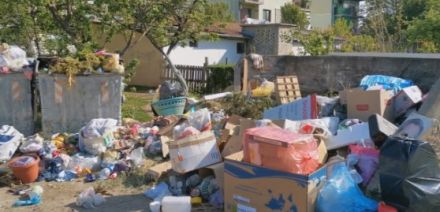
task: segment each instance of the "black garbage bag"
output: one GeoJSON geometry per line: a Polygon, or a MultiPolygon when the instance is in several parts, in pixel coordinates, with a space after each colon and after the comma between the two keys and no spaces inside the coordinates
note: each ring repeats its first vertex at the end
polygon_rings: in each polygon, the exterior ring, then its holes
{"type": "Polygon", "coordinates": [[[383,201],[401,210],[410,211],[421,211],[425,212],[429,211],[436,212],[440,211],[440,169],[436,155],[432,147],[429,143],[422,141],[394,137],[390,137],[383,145],[380,150],[379,167],[379,171],[381,194],[383,201]]]}
{"type": "Polygon", "coordinates": [[[159,91],[159,98],[160,100],[167,99],[175,97],[180,97],[185,95],[184,89],[182,87],[179,82],[164,81],[161,85],[159,91]]]}

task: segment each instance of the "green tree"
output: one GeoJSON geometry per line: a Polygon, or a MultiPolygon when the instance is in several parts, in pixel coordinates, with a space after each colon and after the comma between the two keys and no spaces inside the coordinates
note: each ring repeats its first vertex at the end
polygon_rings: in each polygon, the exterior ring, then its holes
{"type": "Polygon", "coordinates": [[[122,0],[118,1],[110,0],[99,0],[95,1],[98,6],[107,8],[106,13],[102,14],[100,18],[103,24],[116,28],[116,31],[124,31],[131,34],[140,33],[141,35],[139,39],[145,37],[149,39],[154,47],[162,54],[169,65],[182,85],[185,91],[189,91],[183,77],[169,58],[169,55],[176,46],[181,45],[187,45],[189,41],[196,41],[210,35],[214,37],[214,34],[208,34],[204,33],[208,27],[215,25],[222,27],[224,22],[232,20],[231,15],[225,10],[226,6],[223,4],[211,4],[206,0],[122,0]]]}
{"type": "Polygon", "coordinates": [[[300,7],[294,4],[290,3],[286,3],[285,5],[281,7],[281,10],[282,22],[296,25],[301,29],[305,28],[305,27],[308,23],[308,21],[306,15],[301,9],[300,7]]]}
{"type": "Polygon", "coordinates": [[[416,45],[416,50],[419,52],[437,52],[440,48],[440,1],[434,0],[430,0],[427,5],[428,10],[423,13],[422,16],[411,21],[408,29],[409,39],[412,43],[416,45]]]}

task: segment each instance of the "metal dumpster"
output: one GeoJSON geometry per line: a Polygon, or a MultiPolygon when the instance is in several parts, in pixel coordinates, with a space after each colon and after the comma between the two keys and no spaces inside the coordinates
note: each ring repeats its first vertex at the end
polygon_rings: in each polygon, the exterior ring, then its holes
{"type": "Polygon", "coordinates": [[[8,125],[12,126],[26,136],[32,135],[34,132],[34,127],[33,110],[32,103],[31,80],[27,79],[23,73],[12,73],[8,74],[0,74],[0,125],[8,125]]]}
{"type": "Polygon", "coordinates": [[[121,119],[122,80],[121,75],[111,74],[101,74],[82,76],[75,76],[73,85],[69,86],[65,75],[56,74],[52,75],[44,74],[39,74],[38,79],[38,85],[41,98],[42,126],[44,134],[50,134],[66,132],[73,133],[77,132],[92,119],[97,118],[112,118],[117,120],[121,119]]]}

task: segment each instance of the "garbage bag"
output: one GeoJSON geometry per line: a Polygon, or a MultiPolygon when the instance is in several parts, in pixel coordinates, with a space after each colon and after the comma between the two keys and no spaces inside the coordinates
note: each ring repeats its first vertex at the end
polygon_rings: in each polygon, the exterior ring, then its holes
{"type": "Polygon", "coordinates": [[[116,129],[118,121],[114,119],[92,119],[86,126],[81,129],[79,137],[79,147],[82,152],[86,152],[93,155],[98,155],[106,151],[106,149],[112,145],[114,140],[113,133],[116,129]]]}
{"type": "Polygon", "coordinates": [[[365,147],[361,145],[350,145],[349,147],[351,152],[349,156],[352,155],[356,157],[357,158],[357,162],[355,166],[362,178],[363,186],[367,186],[377,169],[379,161],[379,150],[369,147],[365,147]]]}
{"type": "Polygon", "coordinates": [[[18,147],[22,141],[23,137],[23,135],[13,127],[7,125],[3,125],[0,129],[0,162],[3,161],[7,161],[11,159],[11,158],[18,148],[18,147]]]}
{"type": "Polygon", "coordinates": [[[391,90],[396,94],[402,90],[404,88],[414,85],[413,81],[399,78],[390,76],[380,75],[368,75],[364,77],[363,77],[359,86],[366,90],[371,87],[376,86],[380,86],[384,89],[387,90],[391,90]]]}
{"type": "Polygon", "coordinates": [[[169,99],[169,98],[185,96],[184,90],[183,89],[179,82],[164,81],[161,85],[159,91],[159,98],[160,100],[169,99]]]}
{"type": "Polygon", "coordinates": [[[103,196],[99,194],[96,194],[94,189],[95,188],[91,187],[80,193],[80,194],[78,197],[76,202],[77,206],[81,206],[88,209],[94,208],[100,205],[105,202],[105,200],[103,196]]]}
{"type": "Polygon", "coordinates": [[[144,195],[148,198],[152,199],[156,201],[160,201],[166,196],[170,196],[172,195],[170,191],[169,190],[169,185],[164,182],[162,182],[150,188],[144,192],[144,195]]]}
{"type": "Polygon", "coordinates": [[[39,134],[35,134],[35,135],[29,137],[25,139],[19,149],[22,153],[27,153],[36,152],[40,151],[43,147],[43,144],[44,140],[39,134]]]}
{"type": "Polygon", "coordinates": [[[382,198],[386,203],[395,207],[401,210],[418,211],[440,211],[440,170],[436,155],[431,145],[427,142],[416,140],[393,137],[387,140],[381,148],[380,153],[379,173],[381,193],[382,198]]]}
{"type": "Polygon", "coordinates": [[[364,196],[362,192],[356,184],[353,179],[347,167],[343,161],[340,162],[336,162],[328,166],[329,175],[327,177],[328,181],[324,185],[318,195],[316,205],[316,210],[319,212],[331,212],[336,211],[340,212],[363,211],[377,211],[378,203],[374,200],[368,198],[364,196]]]}
{"type": "Polygon", "coordinates": [[[325,117],[334,116],[335,112],[335,108],[339,101],[339,97],[330,98],[325,96],[317,96],[317,102],[320,108],[319,113],[319,117],[325,117]]]}
{"type": "Polygon", "coordinates": [[[209,110],[206,108],[204,108],[190,114],[188,118],[189,125],[195,128],[201,132],[211,130],[212,128],[211,120],[211,116],[209,110]]]}
{"type": "Polygon", "coordinates": [[[26,53],[25,51],[17,46],[10,46],[3,44],[2,47],[0,57],[0,66],[7,67],[12,70],[14,71],[18,71],[22,70],[23,67],[29,65],[29,61],[27,60],[26,53]]]}

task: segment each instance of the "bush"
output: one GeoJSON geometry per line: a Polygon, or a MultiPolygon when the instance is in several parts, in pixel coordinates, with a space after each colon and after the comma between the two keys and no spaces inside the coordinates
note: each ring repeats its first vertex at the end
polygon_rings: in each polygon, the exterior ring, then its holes
{"type": "Polygon", "coordinates": [[[225,112],[229,115],[238,115],[246,118],[259,119],[263,118],[263,112],[267,109],[276,106],[276,103],[272,99],[268,97],[254,98],[244,96],[243,94],[237,93],[232,96],[225,99],[224,104],[225,112]]]}
{"type": "Polygon", "coordinates": [[[205,93],[216,93],[223,92],[227,87],[232,85],[233,84],[234,76],[234,66],[230,65],[217,65],[213,66],[208,67],[211,73],[208,79],[206,89],[205,88],[205,93]]]}

